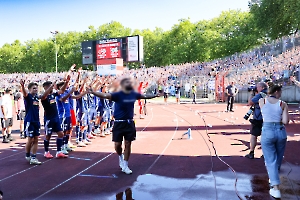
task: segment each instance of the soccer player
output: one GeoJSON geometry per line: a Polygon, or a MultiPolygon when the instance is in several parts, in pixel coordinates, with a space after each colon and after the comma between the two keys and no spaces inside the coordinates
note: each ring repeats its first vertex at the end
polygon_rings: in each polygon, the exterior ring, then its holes
{"type": "MultiPolygon", "coordinates": [[[[25,148],[26,152],[26,160],[30,162],[30,164],[40,165],[42,163],[36,158],[36,154],[38,146],[38,138],[40,134],[40,129],[39,108],[39,98],[37,94],[38,92],[38,84],[33,82],[29,83],[28,86],[28,90],[29,92],[26,91],[25,86],[25,82],[24,80],[20,80],[21,90],[23,94],[25,102],[25,107],[26,113],[24,122],[25,122],[26,127],[24,133],[25,133],[25,137],[29,137],[28,138],[25,148]],[[32,155],[29,154],[32,152],[32,155]]],[[[40,97],[44,98],[49,94],[50,90],[44,92],[44,94],[40,97]]]]}
{"type": "MultiPolygon", "coordinates": [[[[101,130],[100,137],[104,137],[109,134],[109,132],[107,128],[109,122],[111,118],[111,112],[110,101],[107,99],[102,99],[103,109],[102,122],[100,128],[101,130]]],[[[107,87],[105,86],[103,86],[102,91],[102,93],[108,93],[107,87]]]]}
{"type": "Polygon", "coordinates": [[[97,114],[96,107],[96,96],[95,96],[92,94],[87,94],[88,108],[88,118],[89,122],[88,124],[87,135],[88,139],[93,139],[95,138],[93,134],[93,129],[94,127],[97,114]]]}
{"type": "Polygon", "coordinates": [[[53,157],[49,151],[49,144],[51,136],[53,132],[56,132],[57,134],[56,142],[57,148],[56,158],[67,158],[67,152],[62,151],[63,141],[63,137],[64,135],[63,130],[61,126],[61,121],[60,121],[57,107],[56,98],[58,96],[64,92],[70,80],[70,76],[68,75],[65,80],[64,85],[58,92],[53,93],[53,88],[55,84],[50,81],[47,81],[43,83],[43,87],[45,91],[48,91],[48,95],[41,98],[41,101],[44,108],[45,114],[44,116],[45,120],[45,132],[46,136],[44,142],[44,148],[45,150],[44,157],[49,158],[49,159],[53,157]]]}
{"type": "MultiPolygon", "coordinates": [[[[73,94],[76,89],[76,87],[74,86],[72,87],[71,87],[67,90],[64,91],[64,93],[60,94],[57,96],[56,95],[56,100],[58,111],[59,116],[62,128],[64,133],[63,140],[62,152],[67,155],[68,153],[68,151],[73,151],[73,149],[69,147],[69,139],[72,127],[71,120],[71,108],[70,99],[72,102],[72,96],[71,98],[72,92],[73,94]]],[[[61,82],[57,84],[57,88],[58,90],[62,90],[66,83],[65,82],[61,82]]]]}
{"type": "Polygon", "coordinates": [[[87,91],[83,91],[86,83],[87,82],[87,78],[85,78],[82,83],[81,87],[80,87],[79,91],[75,91],[75,96],[73,97],[77,100],[76,103],[76,116],[77,122],[76,131],[77,141],[76,141],[79,147],[84,147],[88,144],[90,144],[89,139],[88,141],[86,137],[86,133],[88,122],[88,115],[87,96],[86,98],[87,91]]]}
{"type": "Polygon", "coordinates": [[[135,124],[133,120],[134,112],[134,104],[136,100],[141,99],[149,99],[154,98],[159,96],[157,95],[147,95],[138,93],[133,90],[132,81],[128,78],[124,78],[120,83],[121,87],[121,91],[112,93],[103,93],[94,91],[91,89],[88,91],[101,98],[105,99],[109,99],[115,102],[115,109],[114,113],[115,121],[113,129],[113,140],[115,143],[115,149],[119,157],[119,165],[124,173],[129,174],[133,172],[128,168],[128,163],[131,152],[131,142],[135,140],[136,136],[135,124]],[[125,139],[125,144],[124,155],[123,157],[122,146],[123,138],[125,139]]]}
{"type": "Polygon", "coordinates": [[[20,135],[21,139],[25,139],[24,130],[24,120],[26,112],[25,109],[24,98],[22,93],[18,91],[15,95],[14,99],[15,103],[15,110],[17,115],[17,119],[20,123],[20,135]]]}
{"type": "Polygon", "coordinates": [[[7,88],[5,91],[5,94],[2,96],[0,113],[1,123],[2,127],[3,143],[8,143],[11,141],[13,141],[11,134],[13,122],[13,118],[12,114],[13,106],[11,96],[11,89],[7,88]]]}

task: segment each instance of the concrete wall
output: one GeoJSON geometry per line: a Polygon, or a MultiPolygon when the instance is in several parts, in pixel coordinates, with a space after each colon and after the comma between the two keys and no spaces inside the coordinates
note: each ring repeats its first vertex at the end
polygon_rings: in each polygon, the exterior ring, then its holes
{"type": "MultiPolygon", "coordinates": [[[[282,92],[283,90],[281,100],[282,100],[289,103],[294,102],[299,102],[300,100],[300,88],[295,86],[286,86],[282,88],[282,92]]],[[[235,102],[242,103],[247,103],[249,98],[250,94],[247,90],[240,90],[237,95],[235,99],[235,102]]],[[[202,90],[198,90],[197,92],[197,96],[199,99],[203,95],[203,91],[202,90]]],[[[209,95],[209,101],[213,102],[215,99],[214,94],[210,94],[212,95],[209,95]]]]}

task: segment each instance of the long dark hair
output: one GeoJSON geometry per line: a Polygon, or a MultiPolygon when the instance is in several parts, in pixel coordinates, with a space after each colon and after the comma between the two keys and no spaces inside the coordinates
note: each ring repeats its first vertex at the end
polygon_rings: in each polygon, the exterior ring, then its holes
{"type": "Polygon", "coordinates": [[[275,84],[272,82],[268,82],[269,89],[268,93],[271,94],[275,94],[273,93],[278,92],[282,90],[282,86],[280,85],[275,84]]]}

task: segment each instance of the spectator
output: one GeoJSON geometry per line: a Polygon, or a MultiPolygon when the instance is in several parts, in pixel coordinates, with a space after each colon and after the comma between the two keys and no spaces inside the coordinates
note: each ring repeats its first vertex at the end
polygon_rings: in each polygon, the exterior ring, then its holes
{"type": "Polygon", "coordinates": [[[13,116],[12,111],[13,113],[13,107],[12,109],[13,103],[11,97],[11,89],[7,88],[5,91],[5,93],[2,98],[1,103],[0,115],[1,121],[2,130],[3,140],[2,142],[4,143],[8,143],[11,141],[13,141],[11,134],[13,122],[13,116]]]}
{"type": "Polygon", "coordinates": [[[282,93],[281,86],[271,84],[270,82],[269,87],[269,97],[259,100],[259,105],[260,105],[263,118],[263,125],[261,141],[262,150],[264,155],[265,163],[267,169],[271,187],[269,194],[275,198],[281,198],[281,194],[279,188],[280,182],[279,173],[283,158],[287,139],[287,136],[285,128],[285,124],[288,124],[289,120],[288,112],[288,108],[287,104],[279,99],[282,93]]]}

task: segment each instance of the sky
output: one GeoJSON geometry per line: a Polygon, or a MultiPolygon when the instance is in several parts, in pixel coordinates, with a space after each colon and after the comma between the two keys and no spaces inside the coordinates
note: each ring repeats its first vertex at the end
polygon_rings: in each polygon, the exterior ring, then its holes
{"type": "Polygon", "coordinates": [[[218,16],[221,12],[231,9],[240,9],[243,11],[248,11],[248,0],[0,0],[0,46],[6,43],[11,43],[17,39],[23,42],[33,39],[46,39],[51,37],[50,31],[68,32],[69,31],[81,31],[88,30],[88,26],[92,25],[97,27],[104,23],[108,23],[112,21],[117,21],[121,23],[126,27],[133,29],[144,29],[148,28],[152,30],[156,27],[159,27],[168,30],[182,18],[189,18],[193,22],[205,19],[211,19],[218,16]]]}

